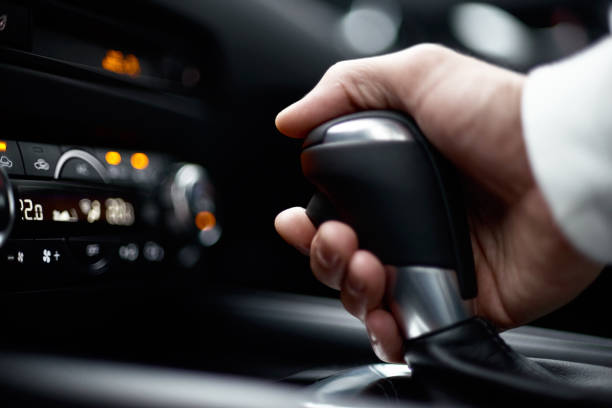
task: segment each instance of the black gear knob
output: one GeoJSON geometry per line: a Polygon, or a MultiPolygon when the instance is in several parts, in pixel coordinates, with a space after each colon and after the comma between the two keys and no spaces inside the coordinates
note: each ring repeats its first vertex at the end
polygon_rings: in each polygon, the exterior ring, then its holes
{"type": "Polygon", "coordinates": [[[338,118],[315,128],[305,140],[301,156],[302,169],[306,177],[318,190],[307,207],[307,214],[316,226],[329,219],[337,219],[350,225],[358,235],[360,247],[372,251],[390,269],[388,303],[406,338],[414,338],[448,326],[471,317],[470,302],[477,292],[471,243],[464,204],[457,172],[429,143],[412,120],[403,114],[389,111],[367,111],[338,118]]]}

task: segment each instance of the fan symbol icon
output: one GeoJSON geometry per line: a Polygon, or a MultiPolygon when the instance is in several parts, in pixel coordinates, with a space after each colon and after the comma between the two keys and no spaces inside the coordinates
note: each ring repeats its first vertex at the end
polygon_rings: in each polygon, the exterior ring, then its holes
{"type": "Polygon", "coordinates": [[[42,258],[43,262],[47,263],[47,264],[51,262],[51,252],[50,250],[44,249],[42,258]]]}

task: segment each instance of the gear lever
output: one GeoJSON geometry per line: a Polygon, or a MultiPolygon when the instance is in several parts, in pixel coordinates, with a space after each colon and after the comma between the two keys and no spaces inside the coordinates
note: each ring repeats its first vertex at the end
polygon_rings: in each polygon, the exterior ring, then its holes
{"type": "Polygon", "coordinates": [[[308,205],[307,214],[316,226],[329,219],[344,221],[356,230],[361,248],[371,250],[386,265],[390,265],[389,305],[406,339],[413,339],[449,326],[472,317],[470,299],[476,296],[477,291],[472,251],[467,220],[457,174],[453,167],[428,142],[411,119],[397,112],[385,111],[368,111],[337,118],[314,129],[305,140],[301,156],[301,162],[304,175],[318,190],[308,205]]]}
{"type": "Polygon", "coordinates": [[[353,227],[359,239],[360,247],[372,251],[388,268],[388,304],[405,338],[404,360],[411,366],[410,386],[435,401],[487,406],[513,406],[525,402],[535,405],[610,406],[612,393],[605,379],[611,376],[594,371],[591,377],[583,364],[559,375],[557,368],[551,369],[516,352],[499,337],[494,327],[484,319],[472,316],[471,303],[477,292],[474,263],[468,225],[457,172],[428,142],[411,119],[399,113],[387,111],[369,111],[337,118],[314,129],[305,140],[301,156],[302,169],[306,177],[318,190],[308,205],[307,214],[316,226],[329,219],[338,219],[353,227]],[[593,378],[598,387],[588,381],[581,383],[580,378],[593,378]]]}

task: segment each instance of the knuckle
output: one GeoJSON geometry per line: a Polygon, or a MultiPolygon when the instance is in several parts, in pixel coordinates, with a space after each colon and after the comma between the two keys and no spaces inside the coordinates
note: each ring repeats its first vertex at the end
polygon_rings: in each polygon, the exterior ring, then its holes
{"type": "Polygon", "coordinates": [[[414,46],[408,49],[415,53],[415,54],[419,55],[423,57],[428,57],[432,58],[435,57],[439,58],[445,56],[449,53],[449,49],[441,45],[433,43],[422,43],[414,46]]]}
{"type": "Polygon", "coordinates": [[[340,77],[347,74],[351,72],[354,67],[354,64],[352,60],[344,60],[335,63],[328,68],[324,76],[327,77],[340,77]]]}
{"type": "Polygon", "coordinates": [[[403,64],[406,68],[414,70],[429,70],[434,66],[446,60],[452,56],[454,52],[448,48],[434,43],[422,43],[406,49],[401,53],[403,60],[403,64]]]}

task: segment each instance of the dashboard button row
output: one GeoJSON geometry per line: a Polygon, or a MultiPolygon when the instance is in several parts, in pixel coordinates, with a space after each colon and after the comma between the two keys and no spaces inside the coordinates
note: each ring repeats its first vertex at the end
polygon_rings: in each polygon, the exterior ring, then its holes
{"type": "Polygon", "coordinates": [[[157,264],[163,262],[165,258],[165,251],[163,246],[154,241],[138,242],[140,241],[108,242],[85,238],[76,238],[67,240],[61,239],[11,240],[7,241],[0,251],[0,265],[11,266],[10,271],[28,270],[37,276],[53,270],[70,270],[72,266],[76,266],[90,275],[98,275],[106,271],[111,263],[119,262],[127,265],[142,264],[157,264]]]}
{"type": "Polygon", "coordinates": [[[74,146],[59,146],[50,144],[25,142],[9,140],[0,140],[0,165],[10,176],[30,176],[50,179],[55,178],[86,181],[98,183],[108,182],[127,185],[134,184],[153,184],[159,181],[164,169],[168,166],[168,160],[163,155],[105,149],[74,146]],[[136,162],[134,158],[141,158],[136,162]]]}

